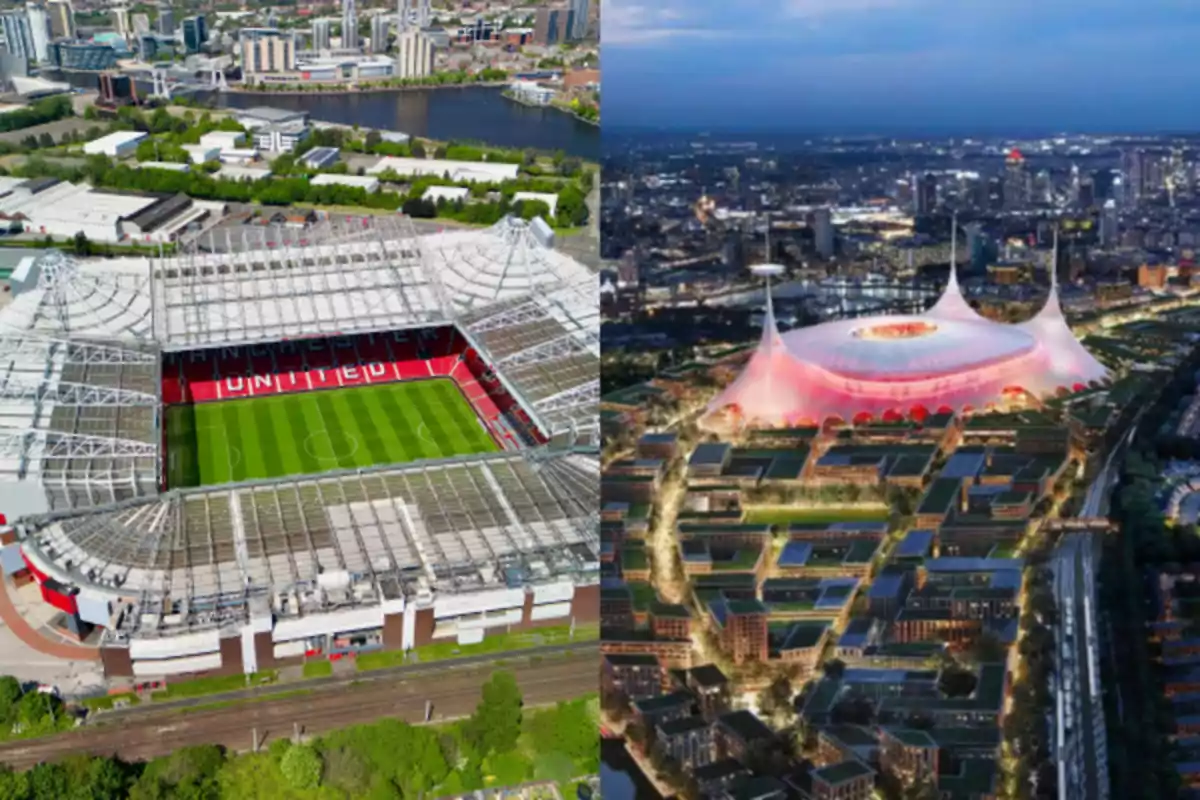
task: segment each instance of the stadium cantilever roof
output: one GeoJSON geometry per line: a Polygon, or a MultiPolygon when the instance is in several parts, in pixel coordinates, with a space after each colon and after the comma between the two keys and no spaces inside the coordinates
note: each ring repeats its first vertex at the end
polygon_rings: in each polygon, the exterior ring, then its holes
{"type": "Polygon", "coordinates": [[[595,299],[595,274],[554,249],[548,227],[509,218],[490,228],[417,236],[407,218],[353,218],[326,221],[309,230],[252,229],[258,237],[209,237],[210,251],[159,258],[135,258],[86,263],[55,252],[25,262],[14,274],[14,300],[0,314],[0,510],[10,516],[117,502],[154,493],[159,472],[159,352],[443,324],[457,324],[547,435],[583,445],[595,442],[599,389],[599,322],[595,299]],[[22,490],[29,480],[46,486],[44,499],[22,490]]]}
{"type": "Polygon", "coordinates": [[[117,504],[105,508],[38,516],[25,520],[24,554],[39,570],[64,582],[137,599],[138,613],[125,615],[119,634],[146,636],[204,629],[243,622],[256,597],[282,618],[378,604],[383,598],[437,589],[440,593],[489,590],[517,583],[570,579],[585,582],[595,578],[599,554],[598,461],[587,456],[526,451],[204,489],[117,504]]]}
{"type": "Polygon", "coordinates": [[[883,316],[833,321],[780,334],[776,326],[769,289],[762,339],[741,374],[709,404],[710,413],[731,409],[740,421],[754,425],[821,424],[830,418],[846,421],[874,418],[916,418],[940,410],[971,411],[1001,404],[1007,396],[1041,399],[1101,382],[1108,377],[1107,371],[1078,341],[1062,314],[1054,271],[1046,304],[1033,319],[1020,325],[1003,325],[978,316],[961,295],[953,266],[950,281],[938,302],[924,314],[883,316]]]}

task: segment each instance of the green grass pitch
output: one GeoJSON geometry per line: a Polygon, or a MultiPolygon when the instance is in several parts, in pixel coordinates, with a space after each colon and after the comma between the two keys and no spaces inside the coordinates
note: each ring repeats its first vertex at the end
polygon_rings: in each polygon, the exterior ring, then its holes
{"type": "Polygon", "coordinates": [[[417,460],[496,451],[498,446],[482,427],[472,407],[449,378],[240,399],[168,407],[166,411],[168,487],[179,488],[409,462],[417,460]]]}

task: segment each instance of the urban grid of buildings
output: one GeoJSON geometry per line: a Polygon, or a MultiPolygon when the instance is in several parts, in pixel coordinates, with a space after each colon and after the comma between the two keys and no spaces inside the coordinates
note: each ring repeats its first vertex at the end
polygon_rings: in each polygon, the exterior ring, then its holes
{"type": "MultiPolygon", "coordinates": [[[[1182,138],[918,141],[651,139],[630,138],[607,151],[602,214],[604,342],[601,617],[606,735],[617,738],[659,791],[714,798],[1107,797],[1130,783],[1110,784],[1110,740],[1124,735],[1112,699],[1124,666],[1123,643],[1105,626],[1099,574],[1118,549],[1108,499],[1141,415],[1172,381],[1192,382],[1200,321],[1195,250],[1200,232],[1200,162],[1193,142],[1182,138]]],[[[1194,593],[1195,569],[1167,565],[1146,602],[1159,611],[1149,646],[1160,648],[1174,721],[1161,731],[1180,748],[1163,758],[1184,788],[1200,784],[1191,727],[1194,634],[1185,608],[1194,593]]],[[[1195,523],[1198,469],[1187,460],[1175,466],[1158,500],[1164,516],[1178,524],[1195,523]]],[[[1194,391],[1163,419],[1159,438],[1196,435],[1194,391]]],[[[1136,568],[1131,593],[1144,591],[1136,568]]]]}

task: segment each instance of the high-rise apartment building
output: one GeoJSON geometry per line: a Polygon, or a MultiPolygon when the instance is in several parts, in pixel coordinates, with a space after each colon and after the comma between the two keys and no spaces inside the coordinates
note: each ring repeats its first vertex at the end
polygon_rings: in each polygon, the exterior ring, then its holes
{"type": "Polygon", "coordinates": [[[399,78],[416,78],[428,76],[432,73],[434,60],[434,46],[429,36],[423,32],[414,28],[400,31],[395,42],[395,76],[399,78]]]}
{"type": "Polygon", "coordinates": [[[49,14],[44,6],[39,3],[26,3],[26,9],[35,58],[40,62],[48,61],[49,56],[49,45],[52,38],[49,14]]]}
{"type": "Polygon", "coordinates": [[[937,204],[937,177],[929,172],[915,178],[913,190],[914,211],[916,215],[927,215],[932,213],[937,204]]]}
{"type": "Polygon", "coordinates": [[[311,48],[318,51],[331,49],[331,37],[332,25],[330,19],[316,19],[312,21],[311,34],[311,48]]]}
{"type": "Polygon", "coordinates": [[[388,44],[390,25],[391,20],[389,16],[384,14],[377,14],[371,18],[370,35],[370,49],[372,53],[377,54],[386,53],[388,44]]]}
{"type": "Polygon", "coordinates": [[[115,29],[118,35],[124,38],[128,39],[132,31],[130,24],[130,16],[128,7],[124,6],[116,6],[111,9],[111,13],[115,29]]]}
{"type": "Polygon", "coordinates": [[[198,53],[207,41],[208,37],[206,20],[204,16],[187,17],[182,21],[183,44],[187,53],[198,53]]]}
{"type": "Polygon", "coordinates": [[[569,8],[573,16],[569,33],[569,38],[573,40],[580,40],[585,38],[588,34],[589,22],[589,0],[570,0],[569,8]]]}
{"type": "Polygon", "coordinates": [[[240,47],[243,74],[247,76],[258,74],[291,71],[295,69],[295,47],[294,38],[291,33],[272,28],[250,28],[240,30],[240,47]]]}
{"type": "Polygon", "coordinates": [[[1100,241],[1103,246],[1112,246],[1117,243],[1119,236],[1119,213],[1116,201],[1111,198],[1104,203],[1100,221],[1100,241]]]}
{"type": "Polygon", "coordinates": [[[823,258],[828,259],[833,257],[835,248],[835,241],[831,210],[827,206],[813,210],[812,219],[812,227],[814,235],[814,241],[816,252],[823,258]]]}
{"type": "Polygon", "coordinates": [[[1024,156],[1015,147],[1006,157],[1003,190],[1003,202],[1005,210],[1019,210],[1029,207],[1031,186],[1024,156]]]}
{"type": "Polygon", "coordinates": [[[24,9],[17,9],[0,12],[0,32],[3,36],[5,51],[11,55],[31,60],[36,58],[35,49],[28,16],[24,9]]]}
{"type": "Polygon", "coordinates": [[[557,7],[543,7],[538,9],[535,18],[534,38],[537,43],[545,45],[552,45],[568,41],[571,37],[574,15],[570,9],[557,7]]]}
{"type": "Polygon", "coordinates": [[[166,36],[172,36],[175,32],[175,25],[174,10],[167,3],[160,3],[158,7],[157,27],[159,35],[166,36]]]}
{"type": "Polygon", "coordinates": [[[355,0],[342,0],[342,20],[341,47],[345,49],[355,49],[360,46],[358,28],[358,19],[355,0]]]}
{"type": "Polygon", "coordinates": [[[74,39],[76,35],[76,30],[73,5],[69,0],[50,0],[45,7],[50,18],[51,38],[67,38],[74,39]]]}

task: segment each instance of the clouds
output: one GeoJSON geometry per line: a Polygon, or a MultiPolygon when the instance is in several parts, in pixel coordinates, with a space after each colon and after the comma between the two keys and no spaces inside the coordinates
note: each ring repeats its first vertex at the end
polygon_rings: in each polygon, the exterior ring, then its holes
{"type": "Polygon", "coordinates": [[[1200,127],[1200,111],[1181,101],[1200,83],[1200,60],[1190,56],[1200,35],[1200,3],[1190,0],[1092,0],[1085,11],[1072,0],[660,0],[604,0],[605,120],[610,125],[788,125],[819,129],[959,124],[1072,127],[1135,127],[1180,126],[1181,115],[1193,116],[1200,127]]]}
{"type": "Polygon", "coordinates": [[[685,47],[691,42],[745,39],[757,35],[761,11],[761,0],[742,0],[736,5],[714,0],[646,0],[610,0],[603,3],[601,40],[605,48],[685,47]]]}

